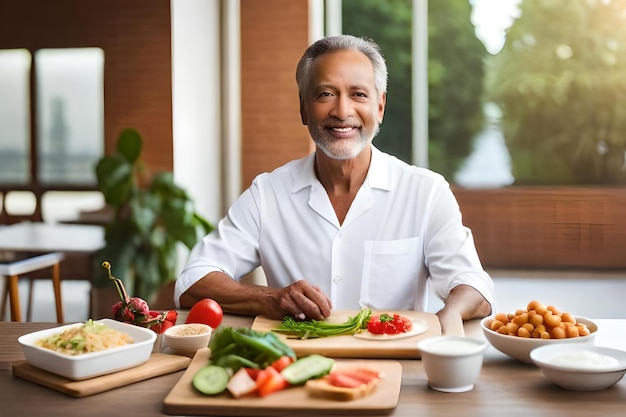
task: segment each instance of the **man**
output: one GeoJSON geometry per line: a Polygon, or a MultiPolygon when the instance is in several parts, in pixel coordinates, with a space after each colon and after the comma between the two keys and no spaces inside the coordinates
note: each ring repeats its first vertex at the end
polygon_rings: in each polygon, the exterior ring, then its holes
{"type": "Polygon", "coordinates": [[[427,307],[428,286],[432,285],[445,304],[438,314],[444,333],[463,334],[462,321],[489,315],[494,301],[493,282],[480,264],[470,231],[463,226],[458,205],[444,177],[431,171],[411,166],[377,149],[371,144],[383,119],[386,100],[387,68],[376,43],[356,37],[343,35],[323,39],[308,47],[298,64],[296,75],[299,90],[301,118],[316,145],[314,153],[302,159],[290,162],[272,172],[259,175],[235,203],[213,232],[196,245],[176,284],[175,301],[182,307],[191,307],[197,300],[207,297],[217,300],[225,311],[253,315],[260,314],[277,319],[286,316],[320,320],[329,316],[332,310],[357,310],[364,306],[385,310],[423,310],[427,307]],[[267,287],[241,284],[239,279],[261,265],[269,282],[267,287]]]}

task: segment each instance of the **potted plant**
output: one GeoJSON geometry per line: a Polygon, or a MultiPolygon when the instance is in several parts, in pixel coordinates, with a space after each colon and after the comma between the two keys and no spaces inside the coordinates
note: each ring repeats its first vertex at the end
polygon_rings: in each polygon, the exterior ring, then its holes
{"type": "MultiPolygon", "coordinates": [[[[152,298],[162,287],[175,281],[178,256],[177,246],[182,243],[190,250],[198,240],[213,229],[212,225],[195,211],[193,201],[185,190],[174,184],[172,172],[162,172],[152,175],[140,158],[143,140],[135,129],[126,129],[119,135],[115,153],[105,156],[97,162],[96,173],[99,190],[103,193],[106,204],[114,211],[112,220],[105,227],[105,246],[96,260],[98,264],[104,260],[110,262],[117,276],[121,278],[130,294],[147,300],[152,298]]],[[[111,287],[108,277],[100,272],[96,274],[96,285],[105,288],[111,287]]]]}

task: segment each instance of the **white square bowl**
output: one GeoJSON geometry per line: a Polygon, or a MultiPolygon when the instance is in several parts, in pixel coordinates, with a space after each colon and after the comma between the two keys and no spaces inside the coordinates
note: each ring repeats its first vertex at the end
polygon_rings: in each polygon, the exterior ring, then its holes
{"type": "Polygon", "coordinates": [[[36,346],[36,342],[51,335],[61,333],[69,328],[82,325],[84,323],[76,323],[30,333],[19,337],[18,341],[22,347],[27,362],[33,366],[63,376],[72,380],[83,380],[115,372],[137,366],[149,360],[157,336],[155,332],[149,329],[109,319],[102,319],[94,322],[103,324],[113,329],[130,335],[133,339],[134,343],[105,350],[77,355],[69,355],[56,352],[52,350],[36,346]]]}

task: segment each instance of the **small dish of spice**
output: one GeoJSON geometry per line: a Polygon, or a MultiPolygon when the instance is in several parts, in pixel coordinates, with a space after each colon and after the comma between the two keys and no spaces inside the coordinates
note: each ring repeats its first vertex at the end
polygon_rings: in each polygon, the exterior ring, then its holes
{"type": "Polygon", "coordinates": [[[163,333],[161,343],[161,352],[178,354],[188,356],[193,356],[197,350],[207,347],[212,334],[212,328],[206,324],[196,323],[189,323],[172,326],[163,333]]]}

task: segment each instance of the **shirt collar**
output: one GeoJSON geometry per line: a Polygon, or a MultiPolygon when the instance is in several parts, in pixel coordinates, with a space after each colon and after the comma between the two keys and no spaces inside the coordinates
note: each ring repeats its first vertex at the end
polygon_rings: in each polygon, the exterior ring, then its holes
{"type": "MultiPolygon", "coordinates": [[[[385,159],[385,154],[372,145],[372,156],[367,176],[365,182],[372,188],[377,188],[386,190],[390,189],[388,165],[387,157],[385,159]]],[[[291,192],[297,192],[304,188],[315,184],[319,184],[319,180],[316,178],[314,167],[315,154],[314,152],[309,155],[298,162],[294,174],[294,185],[291,192]]]]}

